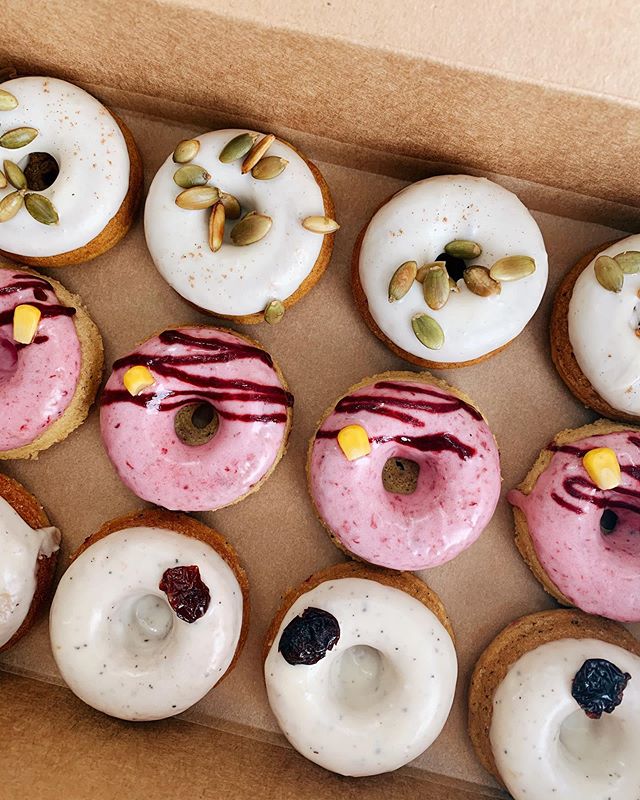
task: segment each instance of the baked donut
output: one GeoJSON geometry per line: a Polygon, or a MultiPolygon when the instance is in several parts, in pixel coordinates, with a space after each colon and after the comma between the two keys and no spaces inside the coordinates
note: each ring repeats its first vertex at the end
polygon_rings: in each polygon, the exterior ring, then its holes
{"type": "Polygon", "coordinates": [[[541,233],[529,211],[514,194],[487,179],[462,175],[443,175],[419,181],[398,192],[380,207],[358,237],[352,260],[352,283],[355,301],[367,325],[394,353],[414,364],[425,367],[453,368],[477,363],[502,349],[523,330],[540,304],[547,282],[548,269],[547,256],[541,233]]]}
{"type": "Polygon", "coordinates": [[[140,157],[132,136],[124,123],[87,92],[66,81],[47,77],[20,77],[0,84],[0,158],[3,170],[0,180],[0,254],[31,266],[57,267],[86,262],[109,250],[126,234],[132,223],[141,192],[142,172],[140,157]]]}
{"type": "Polygon", "coordinates": [[[561,377],[580,402],[606,417],[631,422],[640,421],[640,274],[640,235],[634,235],[591,253],[579,261],[565,277],[556,295],[551,319],[551,345],[553,361],[561,377]]]}
{"type": "Polygon", "coordinates": [[[100,419],[102,436],[108,455],[125,485],[141,498],[172,510],[194,511],[215,510],[234,503],[257,490],[272,472],[285,451],[292,420],[293,397],[288,391],[283,375],[268,353],[254,341],[229,330],[203,326],[189,326],[166,330],[146,341],[128,355],[116,361],[101,397],[100,419]]]}
{"type": "Polygon", "coordinates": [[[435,741],[447,720],[454,697],[457,674],[457,659],[450,622],[439,597],[414,575],[367,568],[352,562],[333,566],[310,577],[301,586],[287,594],[270,627],[264,647],[264,672],[269,702],[280,727],[292,746],[303,756],[329,770],[348,776],[367,776],[395,770],[417,757],[435,741]]]}
{"type": "Polygon", "coordinates": [[[57,587],[50,613],[50,633],[53,655],[63,678],[73,692],[87,704],[111,716],[134,721],[161,719],[179,714],[200,700],[233,668],[246,639],[249,613],[248,581],[235,552],[220,534],[188,516],[154,510],[135,513],[108,522],[80,546],[57,587]]]}
{"type": "Polygon", "coordinates": [[[48,518],[42,507],[32,495],[18,482],[0,473],[0,652],[12,647],[31,627],[41,606],[47,598],[55,570],[61,535],[58,529],[51,526],[48,518]]]}
{"type": "Polygon", "coordinates": [[[603,800],[629,800],[640,796],[640,767],[637,756],[637,733],[640,710],[640,643],[620,625],[576,611],[558,610],[535,613],[514,621],[495,638],[478,660],[471,681],[469,695],[469,734],[477,755],[483,766],[505,786],[515,800],[603,800]]]}
{"type": "Polygon", "coordinates": [[[0,459],[33,458],[41,451],[64,439],[85,420],[100,383],[103,366],[103,347],[100,334],[79,297],[68,292],[59,282],[7,264],[0,264],[0,459]]]}
{"type": "Polygon", "coordinates": [[[534,465],[519,487],[507,494],[514,511],[517,545],[523,557],[545,589],[562,604],[578,607],[584,611],[621,621],[640,621],[640,551],[637,545],[638,527],[640,523],[640,429],[603,420],[576,429],[561,431],[540,454],[534,465]]]}
{"type": "Polygon", "coordinates": [[[427,373],[389,372],[369,377],[349,389],[336,403],[325,412],[309,445],[307,472],[309,489],[317,514],[336,545],[352,556],[377,565],[400,570],[418,570],[444,564],[473,543],[489,523],[500,495],[501,479],[497,444],[482,414],[465,394],[427,373]]]}
{"type": "Polygon", "coordinates": [[[147,245],[157,269],[174,290],[202,311],[243,323],[278,322],[286,310],[305,295],[320,278],[328,264],[333,246],[334,232],[339,227],[333,219],[334,209],[329,189],[318,168],[288,142],[245,129],[226,129],[205,133],[193,139],[181,141],[155,175],[146,200],[144,222],[147,245]]]}

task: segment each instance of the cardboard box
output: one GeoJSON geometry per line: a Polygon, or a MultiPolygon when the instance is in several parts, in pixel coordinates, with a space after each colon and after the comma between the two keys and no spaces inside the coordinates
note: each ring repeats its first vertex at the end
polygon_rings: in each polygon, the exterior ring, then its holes
{"type": "MultiPolygon", "coordinates": [[[[474,759],[465,731],[467,680],[476,657],[493,636],[516,616],[553,605],[526,568],[513,546],[511,513],[504,498],[482,539],[452,562],[422,575],[444,600],[457,634],[460,674],[455,708],[438,742],[414,764],[392,775],[354,780],[332,775],[301,758],[285,744],[268,709],[261,674],[260,643],[283,592],[317,569],[342,559],[314,517],[304,478],[305,447],[318,416],[345,388],[368,374],[405,367],[371,335],[355,311],[349,288],[349,262],[355,237],[378,203],[407,182],[445,171],[484,173],[514,190],[534,212],[545,236],[551,267],[549,287],[539,313],[511,347],[486,363],[442,375],[472,396],[487,415],[501,448],[505,492],[523,478],[539,449],[561,428],[577,426],[592,418],[569,394],[551,366],[547,344],[550,303],[561,276],[583,253],[640,226],[640,111],[638,81],[631,80],[638,67],[621,58],[634,5],[601,1],[582,8],[578,25],[567,32],[566,10],[523,1],[521,18],[512,18],[514,3],[461,3],[423,8],[423,3],[355,0],[348,4],[302,0],[290,7],[275,0],[162,1],[52,0],[44,5],[12,0],[4,7],[0,60],[27,74],[50,74],[80,83],[117,110],[131,127],[143,154],[147,183],[179,138],[232,123],[272,131],[293,141],[320,165],[334,194],[341,228],[327,275],[278,327],[249,329],[279,360],[297,399],[289,453],[261,491],[234,508],[198,516],[230,538],[249,572],[253,611],[249,641],[235,672],[180,720],[134,725],[108,718],[88,708],[62,687],[49,651],[46,618],[17,647],[0,657],[0,798],[125,797],[398,798],[445,800],[505,796],[474,759]],[[566,70],[559,52],[572,54],[566,70]],[[565,78],[574,88],[551,85],[565,78]],[[535,37],[549,36],[546,49],[535,37]]],[[[163,325],[207,320],[185,304],[160,278],[147,254],[140,219],[123,244],[93,263],[55,272],[69,288],[80,293],[104,334],[108,364],[163,325]]],[[[69,553],[104,521],[143,505],[121,485],[103,453],[96,410],[75,434],[31,463],[9,462],[2,467],[36,494],[64,535],[61,572],[69,553]]]]}

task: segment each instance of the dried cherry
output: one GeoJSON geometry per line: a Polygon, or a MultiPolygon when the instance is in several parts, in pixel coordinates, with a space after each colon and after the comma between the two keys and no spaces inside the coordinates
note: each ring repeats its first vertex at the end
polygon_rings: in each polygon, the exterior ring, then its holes
{"type": "Polygon", "coordinates": [[[210,593],[208,588],[201,578],[198,565],[172,567],[165,571],[159,584],[159,589],[164,592],[171,607],[179,618],[186,622],[191,623],[195,622],[205,614],[210,603],[210,593]]]}
{"type": "Polygon", "coordinates": [[[326,656],[327,651],[332,649],[337,643],[340,637],[340,628],[337,619],[327,611],[313,607],[309,607],[300,615],[291,620],[284,630],[280,639],[278,649],[288,663],[292,665],[312,665],[317,663],[326,656]]]}
{"type": "Polygon", "coordinates": [[[588,659],[583,664],[574,677],[572,684],[572,695],[589,718],[599,719],[603,713],[612,713],[617,706],[621,703],[624,690],[631,677],[629,673],[624,673],[610,661],[603,659],[588,659]]]}

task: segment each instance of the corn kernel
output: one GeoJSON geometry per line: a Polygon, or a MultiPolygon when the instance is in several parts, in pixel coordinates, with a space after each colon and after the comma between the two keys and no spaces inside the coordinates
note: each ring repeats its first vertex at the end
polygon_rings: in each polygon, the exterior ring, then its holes
{"type": "Polygon", "coordinates": [[[126,371],[123,377],[123,382],[128,392],[133,396],[137,396],[144,389],[155,384],[155,380],[151,372],[146,366],[138,365],[130,368],[126,371]]]}
{"type": "Polygon", "coordinates": [[[340,430],[337,437],[339,445],[347,459],[351,461],[361,458],[370,454],[371,448],[367,432],[362,426],[353,424],[345,427],[340,430]]]}
{"type": "Polygon", "coordinates": [[[13,318],[13,337],[16,342],[25,345],[31,344],[36,335],[41,317],[41,312],[37,307],[27,304],[22,304],[15,307],[13,318]]]}
{"type": "Polygon", "coordinates": [[[616,454],[611,448],[604,447],[593,449],[586,453],[583,459],[584,466],[590,478],[597,487],[602,490],[608,490],[617,487],[621,481],[621,469],[616,454]]]}

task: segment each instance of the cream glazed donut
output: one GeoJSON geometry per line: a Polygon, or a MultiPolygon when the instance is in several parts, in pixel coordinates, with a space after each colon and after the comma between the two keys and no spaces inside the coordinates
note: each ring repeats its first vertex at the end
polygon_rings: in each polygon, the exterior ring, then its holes
{"type": "Polygon", "coordinates": [[[20,77],[0,84],[0,159],[3,171],[0,181],[0,254],[32,266],[55,267],[82,263],[98,256],[116,244],[130,228],[139,198],[142,180],[140,157],[132,137],[126,126],[97,100],[80,88],[62,80],[46,77],[20,77]]]}
{"type": "Polygon", "coordinates": [[[487,179],[462,175],[445,175],[422,180],[401,190],[379,208],[362,232],[354,250],[352,265],[352,283],[357,306],[371,330],[394,352],[414,364],[427,367],[459,367],[478,362],[502,349],[522,331],[537,310],[547,284],[548,262],[542,235],[530,212],[513,193],[487,179]]]}
{"type": "Polygon", "coordinates": [[[317,573],[287,595],[271,626],[264,648],[264,671],[269,703],[287,739],[300,754],[330,771],[349,776],[367,776],[395,770],[417,757],[437,739],[448,717],[454,697],[457,675],[457,659],[449,621],[441,601],[424,583],[412,575],[386,572],[348,562],[317,573]]]}
{"type": "Polygon", "coordinates": [[[246,638],[249,610],[247,578],[232,548],[218,533],[189,517],[158,511],[145,511],[110,521],[80,547],[59,584],[51,607],[50,628],[52,651],[62,677],[74,693],[87,704],[111,716],[134,721],[161,719],[181,713],[205,696],[234,666],[246,638]]]}
{"type": "Polygon", "coordinates": [[[166,330],[146,341],[127,356],[116,361],[101,398],[101,433],[107,452],[119,475],[128,488],[143,499],[172,510],[195,511],[214,510],[234,503],[258,489],[271,473],[284,453],[291,425],[293,398],[278,367],[267,352],[252,340],[228,330],[203,326],[190,326],[166,330]]]}
{"type": "Polygon", "coordinates": [[[500,494],[501,481],[499,455],[496,442],[482,414],[467,396],[427,373],[391,372],[371,377],[352,387],[325,413],[309,446],[307,467],[309,490],[318,515],[336,545],[348,553],[367,562],[394,569],[418,570],[444,564],[472,544],[491,520],[500,494]]]}
{"type": "Polygon", "coordinates": [[[54,574],[61,536],[59,530],[51,525],[42,507],[33,496],[16,481],[0,473],[0,652],[14,645],[30,628],[38,611],[47,597],[54,574]]]}
{"type": "Polygon", "coordinates": [[[623,626],[577,612],[563,610],[542,612],[518,619],[497,636],[480,658],[472,676],[469,699],[469,731],[476,752],[483,765],[505,785],[514,800],[548,800],[555,797],[565,800],[629,800],[640,796],[640,765],[637,755],[638,725],[640,710],[640,644],[623,626]]]}
{"type": "Polygon", "coordinates": [[[244,129],[226,129],[206,133],[180,143],[159,169],[149,189],[145,210],[145,234],[150,253],[163,278],[186,300],[206,312],[245,323],[275,322],[319,280],[329,261],[333,245],[333,232],[339,227],[332,218],[334,210],[330,192],[319,170],[288,142],[244,129]]]}

